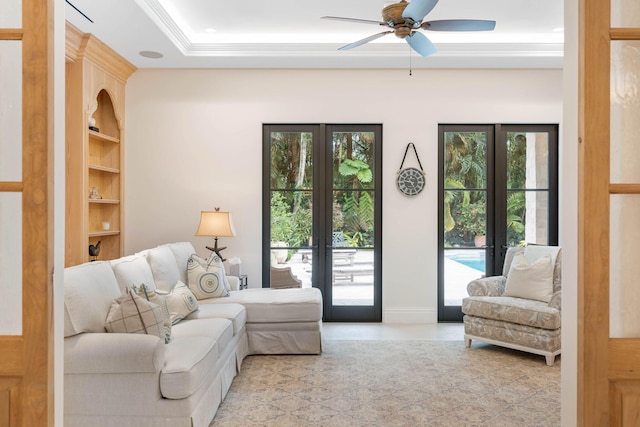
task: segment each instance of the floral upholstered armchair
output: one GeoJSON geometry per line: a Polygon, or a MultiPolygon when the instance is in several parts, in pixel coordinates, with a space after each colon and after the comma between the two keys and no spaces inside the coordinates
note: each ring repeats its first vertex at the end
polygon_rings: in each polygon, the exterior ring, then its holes
{"type": "Polygon", "coordinates": [[[561,353],[561,251],[560,247],[531,245],[526,247],[509,248],[506,254],[502,276],[487,277],[474,280],[468,284],[467,289],[469,296],[463,299],[462,310],[464,314],[465,344],[470,348],[472,340],[476,340],[545,356],[548,366],[554,365],[555,356],[561,353]]]}

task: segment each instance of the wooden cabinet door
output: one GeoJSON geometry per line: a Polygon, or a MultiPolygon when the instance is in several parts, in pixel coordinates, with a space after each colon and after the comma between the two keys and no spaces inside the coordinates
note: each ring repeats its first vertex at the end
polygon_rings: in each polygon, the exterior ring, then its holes
{"type": "Polygon", "coordinates": [[[637,142],[640,110],[640,82],[637,77],[640,73],[640,3],[635,0],[580,0],[580,13],[579,215],[578,374],[578,424],[588,426],[640,426],[640,313],[640,293],[638,289],[638,247],[634,237],[640,237],[638,221],[640,205],[640,146],[637,142]]]}
{"type": "Polygon", "coordinates": [[[52,228],[53,194],[51,190],[53,123],[52,76],[53,64],[52,43],[53,1],[19,0],[7,0],[3,4],[0,34],[0,100],[2,104],[0,121],[0,426],[38,426],[53,425],[53,321],[52,299],[53,232],[52,228]]]}

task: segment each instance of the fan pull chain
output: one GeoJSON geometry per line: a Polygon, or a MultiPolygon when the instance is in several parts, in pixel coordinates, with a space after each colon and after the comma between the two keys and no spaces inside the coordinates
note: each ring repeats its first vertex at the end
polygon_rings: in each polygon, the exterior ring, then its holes
{"type": "Polygon", "coordinates": [[[409,76],[412,76],[412,49],[409,45],[409,76]]]}

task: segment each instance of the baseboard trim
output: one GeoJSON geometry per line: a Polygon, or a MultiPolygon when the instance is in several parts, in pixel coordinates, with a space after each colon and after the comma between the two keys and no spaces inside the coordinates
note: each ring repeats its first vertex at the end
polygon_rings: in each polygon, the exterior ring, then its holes
{"type": "Polygon", "coordinates": [[[383,323],[402,323],[425,324],[434,324],[438,322],[437,317],[437,310],[432,308],[418,308],[409,307],[405,308],[391,308],[383,310],[383,323]]]}

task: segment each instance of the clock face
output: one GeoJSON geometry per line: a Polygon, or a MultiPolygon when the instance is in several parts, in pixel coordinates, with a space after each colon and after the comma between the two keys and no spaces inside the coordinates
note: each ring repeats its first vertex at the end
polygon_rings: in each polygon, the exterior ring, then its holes
{"type": "Polygon", "coordinates": [[[420,170],[413,168],[406,168],[401,171],[398,175],[397,180],[397,184],[399,191],[408,196],[415,196],[421,192],[424,188],[425,184],[425,179],[424,174],[420,170]]]}

